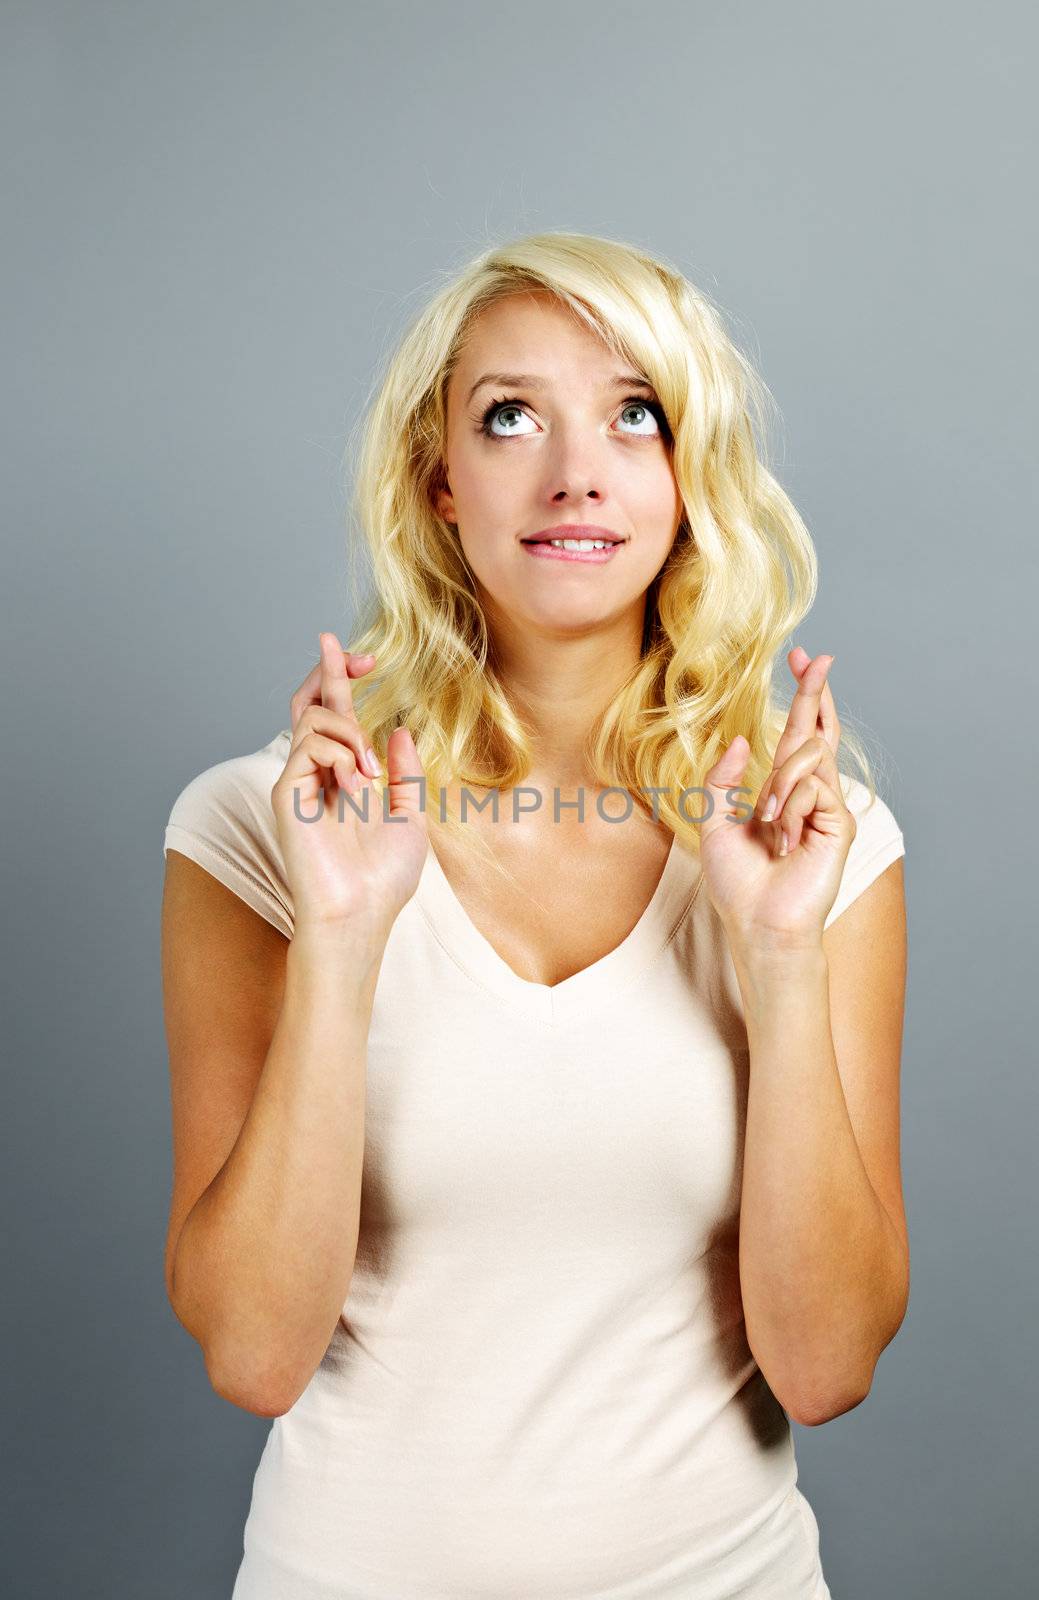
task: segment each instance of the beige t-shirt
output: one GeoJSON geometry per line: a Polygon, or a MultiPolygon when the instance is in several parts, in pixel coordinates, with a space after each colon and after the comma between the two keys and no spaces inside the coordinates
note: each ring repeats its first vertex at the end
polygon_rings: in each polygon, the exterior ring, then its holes
{"type": "MultiPolygon", "coordinates": [[[[649,905],[627,938],[604,958],[553,987],[521,980],[474,927],[430,848],[416,892],[393,923],[375,993],[368,1047],[365,1147],[358,1254],[346,1301],[325,1356],[296,1405],[273,1421],[255,1476],[234,1600],[734,1600],[828,1600],[815,1515],[800,1489],[789,1421],[747,1346],[738,1272],[738,1222],[749,1061],[739,984],[694,854],[675,842],[649,905]]],[[[189,855],[291,938],[292,912],[269,795],[290,749],[287,729],[262,749],[204,770],[175,799],[164,845],[189,855]]],[[[844,794],[859,823],[828,926],[905,848],[889,807],[847,775],[844,794]]]]}

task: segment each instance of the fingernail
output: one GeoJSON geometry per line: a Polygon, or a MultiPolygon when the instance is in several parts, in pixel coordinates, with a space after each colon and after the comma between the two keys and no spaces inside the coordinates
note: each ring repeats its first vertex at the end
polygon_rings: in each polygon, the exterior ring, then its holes
{"type": "Polygon", "coordinates": [[[377,757],[373,749],[369,747],[366,752],[366,762],[372,775],[381,775],[382,769],[377,757]]]}
{"type": "Polygon", "coordinates": [[[768,801],[762,816],[762,821],[770,821],[775,814],[777,803],[777,796],[772,793],[768,801]]]}
{"type": "Polygon", "coordinates": [[[783,830],[781,837],[779,852],[779,856],[785,856],[788,851],[788,838],[787,833],[783,830]]]}

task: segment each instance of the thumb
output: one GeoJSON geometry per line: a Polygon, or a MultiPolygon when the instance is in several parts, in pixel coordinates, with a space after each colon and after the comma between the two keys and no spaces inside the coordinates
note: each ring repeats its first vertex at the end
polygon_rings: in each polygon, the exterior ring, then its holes
{"type": "Polygon", "coordinates": [[[427,804],[426,777],[416,746],[408,729],[403,725],[391,731],[386,748],[390,815],[405,815],[413,817],[424,815],[427,804]]]}
{"type": "Polygon", "coordinates": [[[752,808],[752,799],[747,793],[730,793],[741,785],[751,751],[750,742],[741,734],[737,734],[705,776],[703,785],[705,818],[700,827],[701,841],[718,827],[728,825],[727,817],[747,818],[747,808],[752,808]]]}

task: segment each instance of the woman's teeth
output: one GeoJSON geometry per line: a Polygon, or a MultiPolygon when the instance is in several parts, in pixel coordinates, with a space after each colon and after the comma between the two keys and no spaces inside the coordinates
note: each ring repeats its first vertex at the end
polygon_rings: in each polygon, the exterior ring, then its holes
{"type": "Polygon", "coordinates": [[[611,547],[614,541],[598,540],[553,539],[539,542],[550,544],[556,548],[576,550],[590,550],[611,547]]]}

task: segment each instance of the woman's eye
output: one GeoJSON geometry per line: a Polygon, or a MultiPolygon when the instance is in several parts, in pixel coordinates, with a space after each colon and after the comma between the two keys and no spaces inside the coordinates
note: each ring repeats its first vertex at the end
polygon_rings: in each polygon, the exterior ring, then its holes
{"type": "Polygon", "coordinates": [[[631,411],[641,411],[654,424],[648,431],[650,435],[656,432],[663,419],[661,410],[648,402],[634,399],[625,403],[621,415],[631,411]]]}
{"type": "Polygon", "coordinates": [[[530,420],[518,405],[512,402],[494,402],[484,414],[482,425],[482,431],[493,437],[504,437],[513,436],[517,430],[511,426],[505,434],[493,432],[490,425],[495,418],[510,418],[530,420]]]}
{"type": "MultiPolygon", "coordinates": [[[[519,403],[509,400],[493,401],[482,416],[480,431],[490,437],[497,438],[522,436],[517,424],[524,420],[530,421],[519,403]],[[505,431],[499,431],[491,426],[496,419],[503,423],[505,431]]],[[[652,437],[667,430],[662,408],[659,404],[631,397],[625,402],[620,415],[623,419],[629,412],[640,412],[644,415],[632,428],[621,430],[652,437]],[[652,426],[646,427],[648,421],[652,426]]]]}

